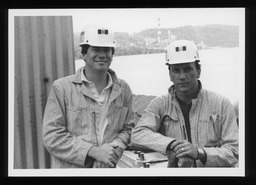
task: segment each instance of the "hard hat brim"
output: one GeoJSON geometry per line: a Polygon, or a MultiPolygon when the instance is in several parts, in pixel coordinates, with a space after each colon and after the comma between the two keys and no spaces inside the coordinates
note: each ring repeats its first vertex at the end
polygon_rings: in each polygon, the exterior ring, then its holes
{"type": "Polygon", "coordinates": [[[92,44],[84,43],[80,43],[79,46],[87,45],[97,47],[111,47],[116,48],[116,45],[114,44],[110,45],[112,44],[92,44]]]}
{"type": "Polygon", "coordinates": [[[200,59],[197,59],[193,61],[189,60],[191,61],[180,61],[170,62],[166,62],[166,64],[173,65],[178,64],[191,63],[195,62],[200,59]]]}

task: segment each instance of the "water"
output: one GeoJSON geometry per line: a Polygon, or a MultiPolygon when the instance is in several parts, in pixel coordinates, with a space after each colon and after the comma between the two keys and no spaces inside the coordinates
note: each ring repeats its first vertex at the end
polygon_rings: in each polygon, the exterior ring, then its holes
{"type": "MultiPolygon", "coordinates": [[[[242,82],[244,74],[243,68],[244,62],[241,57],[239,48],[216,48],[214,49],[200,50],[199,53],[201,60],[201,75],[200,79],[203,85],[203,88],[219,93],[229,98],[232,103],[238,101],[241,96],[241,89],[243,86],[242,82]]],[[[116,72],[118,77],[124,79],[130,86],[134,94],[138,94],[159,96],[167,93],[168,87],[172,85],[167,67],[165,64],[165,56],[164,52],[159,54],[138,55],[128,56],[118,56],[113,59],[111,67],[116,72]]],[[[85,65],[83,60],[76,60],[76,70],[85,65]]]]}

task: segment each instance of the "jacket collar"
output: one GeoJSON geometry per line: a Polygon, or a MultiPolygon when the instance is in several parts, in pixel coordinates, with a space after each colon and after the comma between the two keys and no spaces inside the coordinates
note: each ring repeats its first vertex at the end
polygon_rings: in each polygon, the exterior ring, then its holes
{"type": "MultiPolygon", "coordinates": [[[[83,83],[81,79],[81,70],[83,70],[86,66],[79,68],[76,73],[73,80],[72,79],[73,83],[83,84],[81,83],[83,83]]],[[[121,86],[121,84],[118,78],[117,77],[116,73],[111,69],[108,69],[108,73],[111,75],[113,82],[114,83],[120,86],[121,86]]]]}
{"type": "MultiPolygon", "coordinates": [[[[110,102],[112,101],[116,98],[122,93],[123,89],[122,87],[121,89],[121,83],[119,79],[118,79],[116,74],[113,70],[109,69],[108,68],[108,73],[111,75],[113,83],[112,89],[110,97],[110,102]]],[[[72,81],[73,83],[81,85],[81,93],[95,100],[93,93],[87,88],[83,85],[82,85],[83,83],[81,77],[81,70],[86,67],[81,67],[81,68],[77,70],[76,74],[74,75],[74,79],[72,81]]]]}
{"type": "MultiPolygon", "coordinates": [[[[170,101],[172,105],[176,107],[180,107],[180,106],[177,99],[176,95],[176,91],[174,87],[174,85],[172,85],[168,90],[169,94],[168,99],[169,97],[169,103],[170,101]]],[[[198,92],[197,98],[192,100],[192,105],[191,110],[192,112],[194,108],[195,110],[196,104],[197,104],[201,102],[201,98],[203,93],[202,89],[202,85],[200,81],[201,80],[198,80],[199,84],[199,94],[198,92]]],[[[170,114],[170,115],[172,119],[177,121],[178,120],[178,116],[177,111],[176,109],[170,109],[172,110],[170,114]]]]}

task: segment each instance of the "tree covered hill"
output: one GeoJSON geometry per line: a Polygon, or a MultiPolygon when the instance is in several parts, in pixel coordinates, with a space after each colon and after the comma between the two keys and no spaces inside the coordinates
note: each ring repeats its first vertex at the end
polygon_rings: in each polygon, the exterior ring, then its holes
{"type": "MultiPolygon", "coordinates": [[[[193,40],[197,44],[203,43],[207,48],[218,47],[238,47],[239,43],[239,30],[238,26],[225,25],[213,24],[215,25],[195,26],[185,26],[173,28],[161,28],[159,31],[161,32],[160,39],[166,46],[170,40],[177,40],[182,39],[193,40]]],[[[155,53],[164,52],[164,49],[152,49],[148,47],[149,43],[153,43],[157,41],[157,36],[158,30],[156,27],[151,29],[147,29],[137,33],[131,35],[127,33],[121,32],[115,32],[115,38],[117,42],[117,46],[115,54],[116,56],[125,55],[130,55],[150,53],[155,53]]],[[[80,37],[78,33],[74,33],[74,38],[75,58],[78,59],[80,58],[80,47],[78,46],[80,37]]]]}

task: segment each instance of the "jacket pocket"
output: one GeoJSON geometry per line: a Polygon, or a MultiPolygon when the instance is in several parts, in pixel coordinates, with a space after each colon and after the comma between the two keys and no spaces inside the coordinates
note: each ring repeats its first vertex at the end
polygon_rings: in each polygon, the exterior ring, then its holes
{"type": "Polygon", "coordinates": [[[173,119],[171,116],[167,115],[165,115],[162,119],[161,123],[162,127],[161,125],[162,130],[161,131],[163,134],[164,135],[169,137],[178,139],[182,139],[181,131],[180,126],[180,125],[177,119],[173,119]]]}
{"type": "Polygon", "coordinates": [[[90,112],[87,107],[81,107],[67,106],[66,108],[66,112],[67,128],[70,133],[77,136],[80,135],[86,134],[90,131],[91,119],[90,112]]]}
{"type": "Polygon", "coordinates": [[[203,142],[204,144],[204,146],[207,147],[219,147],[221,144],[220,132],[219,125],[220,120],[218,119],[214,120],[210,118],[208,119],[201,119],[200,122],[200,127],[199,132],[201,136],[200,139],[202,144],[203,142]]]}

